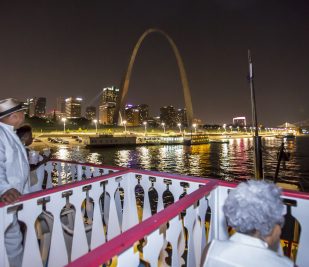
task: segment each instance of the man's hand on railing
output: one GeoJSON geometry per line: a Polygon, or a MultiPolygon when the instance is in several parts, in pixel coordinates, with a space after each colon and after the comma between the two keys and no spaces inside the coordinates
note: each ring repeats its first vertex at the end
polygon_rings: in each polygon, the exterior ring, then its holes
{"type": "Polygon", "coordinates": [[[3,202],[7,204],[10,204],[16,202],[21,195],[15,188],[12,188],[10,189],[3,194],[2,195],[0,199],[3,202]]]}

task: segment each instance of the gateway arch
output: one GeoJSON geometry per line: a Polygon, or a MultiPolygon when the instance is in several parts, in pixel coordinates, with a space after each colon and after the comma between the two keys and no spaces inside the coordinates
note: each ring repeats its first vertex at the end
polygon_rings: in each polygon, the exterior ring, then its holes
{"type": "Polygon", "coordinates": [[[163,31],[159,29],[147,29],[141,36],[135,46],[131,55],[128,67],[123,81],[120,89],[120,93],[115,110],[114,117],[114,122],[119,122],[119,112],[122,112],[124,109],[125,102],[128,91],[131,76],[133,67],[136,57],[138,51],[142,43],[146,37],[150,34],[155,33],[159,33],[165,37],[172,48],[177,61],[177,63],[179,70],[183,91],[185,103],[187,121],[189,128],[192,124],[193,118],[193,111],[190,91],[186,73],[185,70],[183,61],[181,57],[178,49],[175,43],[170,36],[163,31]]]}

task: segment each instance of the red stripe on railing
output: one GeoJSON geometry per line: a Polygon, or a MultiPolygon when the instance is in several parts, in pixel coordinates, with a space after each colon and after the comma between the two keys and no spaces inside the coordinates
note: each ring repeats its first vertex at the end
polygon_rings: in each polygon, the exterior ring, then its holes
{"type": "Polygon", "coordinates": [[[136,241],[141,239],[153,232],[163,224],[167,222],[195,203],[203,197],[211,192],[217,185],[217,183],[211,180],[207,185],[203,186],[197,190],[188,195],[187,195],[176,202],[172,204],[165,209],[152,216],[141,223],[140,223],[114,238],[108,242],[100,246],[88,253],[67,265],[69,267],[80,267],[78,266],[96,267],[106,262],[115,256],[123,252],[127,249],[131,247],[136,241]]]}

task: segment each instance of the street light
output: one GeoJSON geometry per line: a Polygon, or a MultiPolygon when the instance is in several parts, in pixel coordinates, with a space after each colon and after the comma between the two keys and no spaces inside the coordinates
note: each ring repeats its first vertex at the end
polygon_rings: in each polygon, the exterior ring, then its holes
{"type": "Polygon", "coordinates": [[[180,135],[181,133],[181,123],[178,123],[177,126],[179,127],[180,135]]]}
{"type": "Polygon", "coordinates": [[[226,124],[223,124],[224,133],[226,133],[226,124]]]}
{"type": "Polygon", "coordinates": [[[163,128],[164,132],[164,135],[166,131],[165,130],[165,123],[163,121],[161,124],[163,128]]]}
{"type": "Polygon", "coordinates": [[[121,123],[123,123],[124,129],[125,135],[126,133],[126,127],[127,121],[125,120],[121,123]]]}
{"type": "Polygon", "coordinates": [[[63,130],[65,134],[65,126],[66,118],[62,118],[61,120],[63,121],[64,130],[63,130]]]}
{"type": "Polygon", "coordinates": [[[197,124],[195,123],[191,126],[193,126],[195,130],[195,135],[196,133],[197,124]]]}
{"type": "Polygon", "coordinates": [[[239,126],[237,126],[237,130],[239,133],[239,126]]]}
{"type": "Polygon", "coordinates": [[[232,126],[229,126],[230,130],[231,133],[232,131],[232,126]]]}
{"type": "Polygon", "coordinates": [[[93,121],[95,125],[96,131],[96,135],[97,133],[97,123],[98,123],[97,119],[94,119],[93,121]]]}
{"type": "Polygon", "coordinates": [[[247,134],[247,127],[245,126],[244,128],[247,134]]]}
{"type": "Polygon", "coordinates": [[[143,124],[145,128],[145,133],[144,133],[146,137],[147,129],[147,122],[145,121],[144,120],[143,124]]]}

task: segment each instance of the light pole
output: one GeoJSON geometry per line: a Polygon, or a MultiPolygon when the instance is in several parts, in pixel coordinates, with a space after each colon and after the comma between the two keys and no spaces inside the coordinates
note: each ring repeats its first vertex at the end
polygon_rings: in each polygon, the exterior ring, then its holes
{"type": "Polygon", "coordinates": [[[161,124],[163,128],[164,132],[164,135],[166,133],[165,128],[165,123],[163,121],[161,124]]]}
{"type": "Polygon", "coordinates": [[[232,131],[232,126],[229,126],[230,130],[231,133],[232,131]]]}
{"type": "Polygon", "coordinates": [[[60,119],[64,122],[63,123],[64,130],[63,130],[65,134],[65,129],[66,131],[65,126],[66,118],[65,118],[60,119]]]}
{"type": "Polygon", "coordinates": [[[178,123],[177,126],[179,127],[180,135],[181,133],[181,123],[178,123]]]}
{"type": "Polygon", "coordinates": [[[246,134],[247,132],[247,127],[246,126],[244,127],[246,134]]]}
{"type": "Polygon", "coordinates": [[[144,133],[146,137],[147,129],[147,122],[145,121],[144,120],[143,124],[145,128],[145,133],[144,133]]]}
{"type": "Polygon", "coordinates": [[[195,122],[192,126],[194,127],[195,133],[196,135],[197,131],[196,133],[197,124],[195,122]]]}
{"type": "Polygon", "coordinates": [[[124,129],[125,135],[126,133],[126,127],[127,121],[125,120],[121,123],[123,123],[124,129]]]}
{"type": "Polygon", "coordinates": [[[237,126],[237,130],[239,133],[239,126],[237,126]]]}
{"type": "Polygon", "coordinates": [[[97,123],[98,123],[97,119],[94,119],[93,121],[95,125],[96,131],[96,135],[97,133],[97,123]]]}

